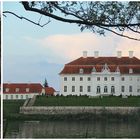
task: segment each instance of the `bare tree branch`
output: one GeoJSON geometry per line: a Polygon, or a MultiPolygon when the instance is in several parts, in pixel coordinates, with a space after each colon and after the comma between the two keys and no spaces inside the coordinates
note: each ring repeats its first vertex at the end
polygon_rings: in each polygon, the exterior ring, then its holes
{"type": "Polygon", "coordinates": [[[105,27],[99,26],[101,28],[113,33],[119,36],[123,37],[134,40],[139,41],[140,41],[140,39],[135,38],[127,36],[128,35],[121,34],[110,29],[105,27]]]}
{"type": "MultiPolygon", "coordinates": [[[[50,21],[50,20],[44,24],[42,26],[38,21],[38,23],[31,20],[25,17],[21,16],[18,15],[13,12],[9,11],[3,11],[4,16],[5,14],[11,14],[22,20],[23,19],[38,26],[43,27],[47,25],[50,21]]],[[[6,17],[7,16],[5,16],[5,17],[6,17]]]]}

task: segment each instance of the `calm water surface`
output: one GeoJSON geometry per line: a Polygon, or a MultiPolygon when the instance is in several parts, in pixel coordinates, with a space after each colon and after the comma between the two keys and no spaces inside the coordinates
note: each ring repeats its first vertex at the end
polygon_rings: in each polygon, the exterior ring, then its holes
{"type": "Polygon", "coordinates": [[[32,121],[24,122],[19,121],[17,122],[13,121],[15,122],[10,122],[6,123],[8,124],[6,129],[5,138],[114,138],[140,138],[140,123],[134,122],[102,122],[92,121],[94,122],[88,121],[44,121],[36,122],[32,121]]]}

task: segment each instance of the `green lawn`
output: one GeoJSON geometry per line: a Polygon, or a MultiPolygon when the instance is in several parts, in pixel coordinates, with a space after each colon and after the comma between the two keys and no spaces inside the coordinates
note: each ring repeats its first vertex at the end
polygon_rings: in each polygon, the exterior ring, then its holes
{"type": "Polygon", "coordinates": [[[85,96],[78,96],[80,97],[72,96],[67,97],[61,96],[56,96],[58,97],[54,96],[49,97],[43,96],[38,96],[35,101],[34,106],[140,106],[140,96],[138,97],[132,97],[132,96],[125,99],[120,97],[109,96],[107,97],[108,96],[101,98],[89,98],[85,96]]]}
{"type": "Polygon", "coordinates": [[[20,105],[21,107],[23,105],[25,100],[4,100],[3,103],[3,110],[4,116],[6,116],[14,114],[18,114],[19,112],[20,105]]]}

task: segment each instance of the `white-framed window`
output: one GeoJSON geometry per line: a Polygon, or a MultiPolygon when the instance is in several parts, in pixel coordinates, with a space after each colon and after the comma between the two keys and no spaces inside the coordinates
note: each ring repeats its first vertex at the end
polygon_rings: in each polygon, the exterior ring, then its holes
{"type": "Polygon", "coordinates": [[[87,86],[87,92],[91,92],[91,86],[87,86]]]}
{"type": "Polygon", "coordinates": [[[100,86],[97,86],[97,93],[100,93],[101,91],[101,90],[100,86]]]}
{"type": "Polygon", "coordinates": [[[13,99],[13,95],[11,95],[11,99],[13,99]]]}
{"type": "Polygon", "coordinates": [[[64,77],[64,81],[67,81],[67,77],[64,77]]]}
{"type": "Polygon", "coordinates": [[[129,86],[129,92],[132,92],[133,88],[132,90],[132,86],[129,86]]]}
{"type": "Polygon", "coordinates": [[[104,77],[104,81],[107,81],[107,77],[104,77]]]}
{"type": "Polygon", "coordinates": [[[121,77],[121,81],[125,81],[125,78],[123,77],[121,77]]]}
{"type": "Polygon", "coordinates": [[[91,81],[91,77],[88,77],[87,80],[90,81],[91,81]]]}
{"type": "Polygon", "coordinates": [[[125,86],[121,86],[121,92],[125,92],[125,86]]]}
{"type": "Polygon", "coordinates": [[[138,84],[137,88],[137,92],[140,93],[140,86],[138,84]]]}
{"type": "Polygon", "coordinates": [[[26,95],[26,99],[28,99],[28,95],[26,95]]]}
{"type": "Polygon", "coordinates": [[[80,77],[80,81],[83,81],[83,77],[80,77]]]}
{"type": "Polygon", "coordinates": [[[23,95],[21,95],[21,99],[23,99],[23,95]]]}
{"type": "Polygon", "coordinates": [[[97,81],[100,81],[100,77],[97,77],[97,81]]]}
{"type": "Polygon", "coordinates": [[[80,92],[83,92],[83,86],[80,86],[80,92]]]}
{"type": "Polygon", "coordinates": [[[111,81],[114,81],[115,79],[115,77],[111,77],[111,81]]]}
{"type": "Polygon", "coordinates": [[[16,95],[16,99],[18,99],[18,95],[16,95]]]}
{"type": "Polygon", "coordinates": [[[75,92],[75,86],[72,86],[72,92],[75,92]]]}
{"type": "Polygon", "coordinates": [[[75,77],[72,77],[72,81],[75,81],[75,77]]]}
{"type": "Polygon", "coordinates": [[[67,86],[64,86],[64,92],[67,92],[67,86]]]}
{"type": "Polygon", "coordinates": [[[8,99],[8,95],[6,95],[6,99],[8,99]]]}
{"type": "Polygon", "coordinates": [[[115,93],[115,86],[111,86],[111,93],[115,93]]]}
{"type": "Polygon", "coordinates": [[[9,88],[6,88],[5,91],[8,92],[9,92],[9,88]]]}
{"type": "Polygon", "coordinates": [[[84,72],[84,71],[81,67],[79,70],[80,75],[81,74],[85,73],[84,72]]]}
{"type": "Polygon", "coordinates": [[[107,86],[104,86],[104,93],[107,93],[108,91],[108,90],[107,86]]]}
{"type": "Polygon", "coordinates": [[[130,75],[132,72],[133,74],[133,69],[131,67],[129,70],[130,75]]]}
{"type": "Polygon", "coordinates": [[[26,88],[26,92],[29,92],[29,88],[26,88]]]}
{"type": "Polygon", "coordinates": [[[15,92],[19,92],[19,88],[17,88],[16,87],[15,92]]]}

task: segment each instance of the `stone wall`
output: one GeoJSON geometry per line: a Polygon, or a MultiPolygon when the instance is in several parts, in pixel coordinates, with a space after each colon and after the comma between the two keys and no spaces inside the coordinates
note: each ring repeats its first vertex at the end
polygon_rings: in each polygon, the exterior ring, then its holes
{"type": "Polygon", "coordinates": [[[53,115],[62,114],[72,114],[89,113],[97,114],[108,113],[114,114],[127,115],[137,114],[139,113],[140,115],[140,107],[93,107],[89,106],[84,107],[80,106],[81,107],[71,106],[53,106],[47,107],[39,106],[41,107],[33,106],[23,107],[25,106],[21,107],[20,108],[20,113],[25,114],[38,114],[51,115],[55,114],[53,115]]]}

